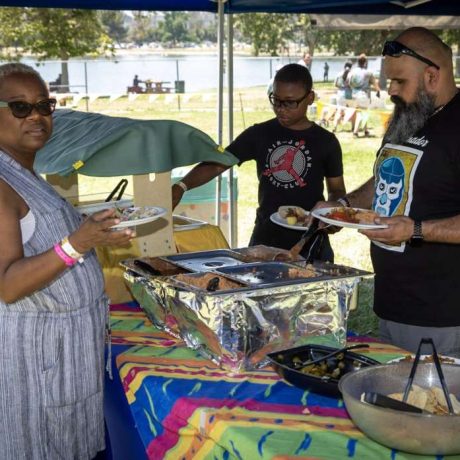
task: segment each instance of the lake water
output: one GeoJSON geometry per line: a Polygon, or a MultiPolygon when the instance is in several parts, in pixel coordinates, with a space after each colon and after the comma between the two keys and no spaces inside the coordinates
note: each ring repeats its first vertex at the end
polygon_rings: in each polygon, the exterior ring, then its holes
{"type": "MultiPolygon", "coordinates": [[[[174,80],[183,80],[185,84],[185,92],[194,92],[218,87],[218,71],[217,56],[197,56],[163,57],[155,55],[131,55],[118,57],[115,59],[69,60],[69,71],[70,89],[74,92],[96,94],[115,94],[126,93],[127,87],[131,85],[135,73],[142,81],[146,79],[168,81],[174,86],[174,80]]],[[[267,85],[277,68],[290,62],[297,62],[298,59],[260,57],[256,58],[240,57],[234,56],[234,88],[267,85]]],[[[329,81],[334,80],[336,75],[343,70],[343,66],[348,57],[318,57],[314,56],[311,70],[314,81],[323,81],[324,64],[327,60],[329,67],[329,81]]],[[[35,61],[24,58],[23,62],[35,66],[46,81],[54,81],[61,72],[61,65],[59,61],[46,61],[38,65],[35,61]]],[[[380,58],[370,58],[368,67],[376,73],[380,67],[380,58]]]]}

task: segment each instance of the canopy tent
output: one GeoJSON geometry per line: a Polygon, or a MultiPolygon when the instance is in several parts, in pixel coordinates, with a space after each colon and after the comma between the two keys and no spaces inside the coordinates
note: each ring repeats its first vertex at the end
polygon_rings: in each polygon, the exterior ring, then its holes
{"type": "MultiPolygon", "coordinates": [[[[109,3],[105,0],[0,0],[0,6],[59,8],[130,10],[173,11],[203,11],[214,12],[218,14],[218,42],[219,57],[218,62],[219,70],[218,93],[218,144],[223,145],[223,91],[225,24],[224,15],[228,13],[227,46],[228,110],[231,115],[233,108],[233,37],[232,13],[266,12],[273,13],[345,14],[359,14],[363,12],[374,15],[419,15],[438,16],[443,15],[460,16],[460,2],[451,0],[113,0],[109,3]]],[[[233,184],[233,169],[230,169],[229,187],[230,205],[230,236],[232,247],[236,240],[236,205],[234,201],[233,184]]],[[[219,178],[216,192],[218,199],[216,207],[217,224],[220,219],[220,201],[221,183],[219,178]]],[[[228,124],[229,139],[233,139],[233,118],[230,114],[228,124]]]]}
{"type": "Polygon", "coordinates": [[[372,30],[402,30],[409,27],[421,26],[421,24],[428,29],[436,29],[440,30],[460,28],[460,16],[434,16],[404,15],[400,14],[396,15],[359,15],[343,14],[339,15],[335,14],[325,14],[319,15],[313,14],[310,15],[312,23],[314,24],[316,29],[323,30],[361,30],[365,29],[372,30]]]}
{"type": "MultiPolygon", "coordinates": [[[[345,14],[361,14],[364,10],[368,14],[382,14],[389,15],[400,14],[423,15],[460,15],[460,2],[453,0],[226,0],[224,7],[224,13],[266,12],[279,13],[345,14]]],[[[178,11],[199,11],[218,12],[218,0],[113,0],[109,3],[105,0],[0,0],[0,6],[22,6],[52,8],[69,8],[127,10],[178,11]]]]}

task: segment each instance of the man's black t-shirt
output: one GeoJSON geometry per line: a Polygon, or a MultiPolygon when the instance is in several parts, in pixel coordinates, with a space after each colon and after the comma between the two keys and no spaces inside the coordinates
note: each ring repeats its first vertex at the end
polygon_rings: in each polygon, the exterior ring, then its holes
{"type": "Polygon", "coordinates": [[[342,156],[340,145],[335,136],[331,133],[315,124],[305,130],[298,131],[283,127],[276,118],[247,129],[226,148],[243,162],[254,159],[257,163],[258,189],[258,205],[255,228],[251,240],[251,244],[260,244],[289,249],[301,238],[301,232],[280,227],[270,221],[270,215],[278,211],[279,206],[286,205],[299,206],[309,211],[318,201],[324,200],[324,178],[329,177],[338,177],[343,175],[342,156]]]}
{"type": "MultiPolygon", "coordinates": [[[[444,108],[429,119],[424,127],[402,145],[384,144],[379,153],[375,167],[376,187],[373,209],[385,216],[406,215],[416,220],[426,220],[447,218],[460,214],[460,131],[458,125],[460,118],[460,96],[456,95],[444,108]]],[[[420,247],[412,247],[406,243],[395,246],[387,246],[375,243],[371,244],[371,254],[375,272],[374,310],[379,317],[396,322],[427,327],[437,327],[460,326],[460,244],[425,243],[420,247]]]]}

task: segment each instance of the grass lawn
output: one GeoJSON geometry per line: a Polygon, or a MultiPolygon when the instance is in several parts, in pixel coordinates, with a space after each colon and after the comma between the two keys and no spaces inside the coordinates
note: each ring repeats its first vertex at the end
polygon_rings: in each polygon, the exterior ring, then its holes
{"type": "MultiPolygon", "coordinates": [[[[145,119],[171,119],[181,121],[194,126],[209,134],[212,138],[217,139],[217,126],[216,115],[217,99],[215,93],[181,95],[180,101],[175,97],[160,95],[153,100],[149,100],[148,95],[140,95],[132,102],[125,97],[112,102],[107,99],[100,99],[90,103],[90,110],[109,115],[145,119]]],[[[373,137],[354,139],[348,125],[336,134],[343,149],[344,173],[347,190],[351,191],[370,177],[376,152],[381,142],[382,129],[380,118],[377,113],[371,115],[369,125],[373,137]]],[[[238,246],[244,246],[248,244],[254,221],[257,204],[256,173],[255,162],[249,162],[237,168],[238,182],[238,246]]],[[[264,87],[234,91],[234,136],[253,124],[270,118],[274,115],[269,106],[264,87]]],[[[344,229],[331,237],[337,263],[366,270],[372,271],[369,255],[369,241],[355,230],[344,229]]],[[[361,282],[359,308],[351,314],[349,325],[351,329],[361,333],[375,332],[376,322],[371,310],[373,281],[361,282]]],[[[97,178],[81,178],[82,194],[111,190],[118,181],[118,178],[103,179],[97,178]]],[[[323,101],[331,91],[331,87],[325,87],[323,101]]],[[[85,101],[80,101],[78,109],[85,110],[85,101]]],[[[223,144],[227,144],[228,135],[225,127],[223,144]]],[[[224,114],[225,121],[228,114],[224,114]]]]}

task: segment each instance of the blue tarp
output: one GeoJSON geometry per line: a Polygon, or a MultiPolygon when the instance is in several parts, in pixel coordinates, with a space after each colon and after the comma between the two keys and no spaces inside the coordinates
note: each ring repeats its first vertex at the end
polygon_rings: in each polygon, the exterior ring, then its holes
{"type": "MultiPolygon", "coordinates": [[[[263,12],[282,13],[341,14],[386,14],[391,15],[398,14],[421,15],[460,15],[460,1],[456,0],[227,0],[224,7],[226,13],[263,12]]],[[[58,8],[67,8],[129,10],[174,11],[202,11],[217,12],[217,2],[212,0],[112,0],[108,2],[104,0],[0,0],[0,6],[20,6],[58,8]]]]}

